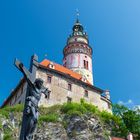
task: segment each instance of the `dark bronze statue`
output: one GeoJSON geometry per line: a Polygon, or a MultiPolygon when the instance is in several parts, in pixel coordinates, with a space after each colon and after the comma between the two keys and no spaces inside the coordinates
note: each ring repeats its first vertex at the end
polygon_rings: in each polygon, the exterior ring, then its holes
{"type": "Polygon", "coordinates": [[[23,117],[26,117],[26,122],[23,122],[27,124],[25,125],[24,123],[24,132],[20,132],[23,133],[24,133],[24,138],[22,139],[27,140],[32,140],[33,138],[33,134],[35,131],[37,123],[39,113],[38,110],[38,104],[40,100],[42,92],[43,93],[44,93],[46,98],[49,98],[50,91],[46,88],[43,85],[43,80],[39,78],[35,79],[35,81],[32,81],[32,79],[30,73],[24,66],[20,61],[16,60],[15,64],[18,68],[23,74],[28,84],[29,92],[28,91],[28,96],[26,96],[25,103],[24,115],[26,115],[23,117]]]}

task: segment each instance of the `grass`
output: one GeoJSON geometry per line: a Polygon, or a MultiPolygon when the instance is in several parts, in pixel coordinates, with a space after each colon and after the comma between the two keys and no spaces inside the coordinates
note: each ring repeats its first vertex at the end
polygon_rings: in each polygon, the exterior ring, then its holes
{"type": "MultiPolygon", "coordinates": [[[[47,108],[41,107],[39,109],[39,114],[40,112],[38,123],[41,129],[42,127],[42,122],[52,122],[54,123],[59,122],[63,124],[64,127],[66,128],[68,124],[63,119],[64,116],[79,116],[81,117],[86,114],[88,117],[88,114],[93,115],[93,117],[95,117],[100,121],[102,126],[108,125],[108,126],[112,127],[112,132],[114,132],[115,135],[115,129],[113,130],[113,126],[119,126],[119,130],[121,126],[121,119],[116,116],[109,113],[105,111],[99,111],[97,107],[84,101],[82,98],[80,103],[70,102],[72,103],[65,103],[62,105],[55,105],[47,108]],[[62,121],[60,122],[60,118],[62,121]]],[[[16,105],[12,107],[10,107],[8,106],[4,108],[0,109],[0,128],[2,128],[1,118],[4,118],[9,119],[9,114],[10,112],[14,112],[14,114],[18,120],[20,120],[22,116],[21,115],[24,106],[22,105],[16,105]]],[[[8,130],[4,131],[5,134],[4,139],[7,140],[12,140],[10,131],[7,129],[8,130]]],[[[108,132],[105,132],[105,136],[108,136],[108,132]]]]}
{"type": "Polygon", "coordinates": [[[0,110],[4,110],[10,112],[19,112],[23,111],[23,109],[24,105],[22,104],[18,104],[14,106],[7,106],[1,109],[0,110]]]}
{"type": "Polygon", "coordinates": [[[12,133],[10,131],[9,133],[5,133],[4,136],[3,140],[14,140],[13,136],[12,138],[12,133]]]}
{"type": "Polygon", "coordinates": [[[59,118],[59,116],[58,115],[53,113],[54,114],[41,115],[39,118],[39,123],[44,122],[57,122],[59,118]]]}
{"type": "MultiPolygon", "coordinates": [[[[47,108],[41,107],[40,107],[39,111],[41,115],[40,114],[39,121],[42,122],[42,121],[49,122],[54,122],[58,121],[58,118],[63,114],[71,116],[72,115],[76,115],[80,116],[84,114],[90,113],[98,116],[104,123],[108,123],[110,121],[108,120],[113,120],[115,122],[119,122],[119,118],[105,111],[100,112],[97,107],[91,104],[85,102],[82,98],[80,103],[70,102],[72,103],[65,103],[62,105],[55,105],[47,108]]],[[[23,104],[19,104],[12,107],[8,106],[4,108],[0,109],[0,117],[3,116],[7,118],[9,118],[9,113],[11,112],[18,113],[23,111],[23,104]]],[[[1,128],[1,124],[0,122],[0,126],[1,128]]]]}
{"type": "Polygon", "coordinates": [[[48,114],[55,113],[60,114],[61,105],[57,104],[58,105],[54,105],[46,108],[47,107],[40,107],[39,110],[40,114],[45,115],[43,114],[48,114]]]}
{"type": "Polygon", "coordinates": [[[0,115],[5,116],[3,117],[9,118],[9,113],[12,112],[22,112],[23,110],[23,104],[18,104],[14,106],[7,106],[3,108],[0,109],[0,115]]]}
{"type": "Polygon", "coordinates": [[[78,103],[64,103],[61,108],[61,112],[67,114],[68,114],[73,111],[77,111],[81,113],[81,114],[85,114],[83,113],[87,112],[86,108],[80,104],[78,103]]]}
{"type": "Polygon", "coordinates": [[[80,103],[70,102],[72,103],[64,103],[61,107],[61,112],[68,115],[76,115],[76,114],[80,116],[83,114],[91,113],[94,114],[99,114],[100,112],[97,107],[91,104],[87,103],[86,103],[82,98],[80,103]]]}

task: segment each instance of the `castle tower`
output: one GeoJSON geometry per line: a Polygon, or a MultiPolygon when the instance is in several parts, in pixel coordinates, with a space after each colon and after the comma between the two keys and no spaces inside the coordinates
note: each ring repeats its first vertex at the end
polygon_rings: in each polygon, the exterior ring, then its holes
{"type": "Polygon", "coordinates": [[[83,27],[77,17],[77,19],[72,29],[73,31],[72,33],[67,40],[67,43],[65,47],[64,48],[63,52],[64,56],[63,61],[63,66],[64,66],[84,76],[82,77],[86,79],[92,84],[93,84],[92,64],[92,49],[89,44],[88,37],[83,27]]]}

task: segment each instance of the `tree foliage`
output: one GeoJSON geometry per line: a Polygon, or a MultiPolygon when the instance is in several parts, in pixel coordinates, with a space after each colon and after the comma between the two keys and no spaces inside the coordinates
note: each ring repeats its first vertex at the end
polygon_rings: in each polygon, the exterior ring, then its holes
{"type": "Polygon", "coordinates": [[[130,132],[132,133],[135,139],[140,139],[140,111],[137,107],[137,109],[129,109],[126,107],[122,105],[115,104],[114,106],[113,104],[113,112],[114,116],[116,116],[120,118],[120,120],[117,127],[114,127],[114,131],[112,131],[116,134],[114,135],[121,136],[125,136],[130,132]]]}

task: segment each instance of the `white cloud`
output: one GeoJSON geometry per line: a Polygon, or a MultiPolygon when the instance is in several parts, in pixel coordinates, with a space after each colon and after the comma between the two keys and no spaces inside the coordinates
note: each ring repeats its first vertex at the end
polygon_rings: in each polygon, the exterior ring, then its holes
{"type": "Polygon", "coordinates": [[[132,105],[133,103],[133,102],[130,98],[129,100],[125,102],[120,100],[119,102],[118,100],[118,104],[123,105],[132,105]]]}
{"type": "Polygon", "coordinates": [[[119,106],[120,105],[123,105],[125,103],[122,101],[118,101],[119,106]]]}
{"type": "Polygon", "coordinates": [[[136,104],[133,102],[134,101],[130,99],[125,102],[120,100],[118,102],[119,105],[123,105],[126,106],[131,109],[135,110],[139,109],[140,111],[140,104],[136,104]]]}
{"type": "Polygon", "coordinates": [[[127,103],[130,104],[134,103],[133,102],[130,98],[127,103]]]}

